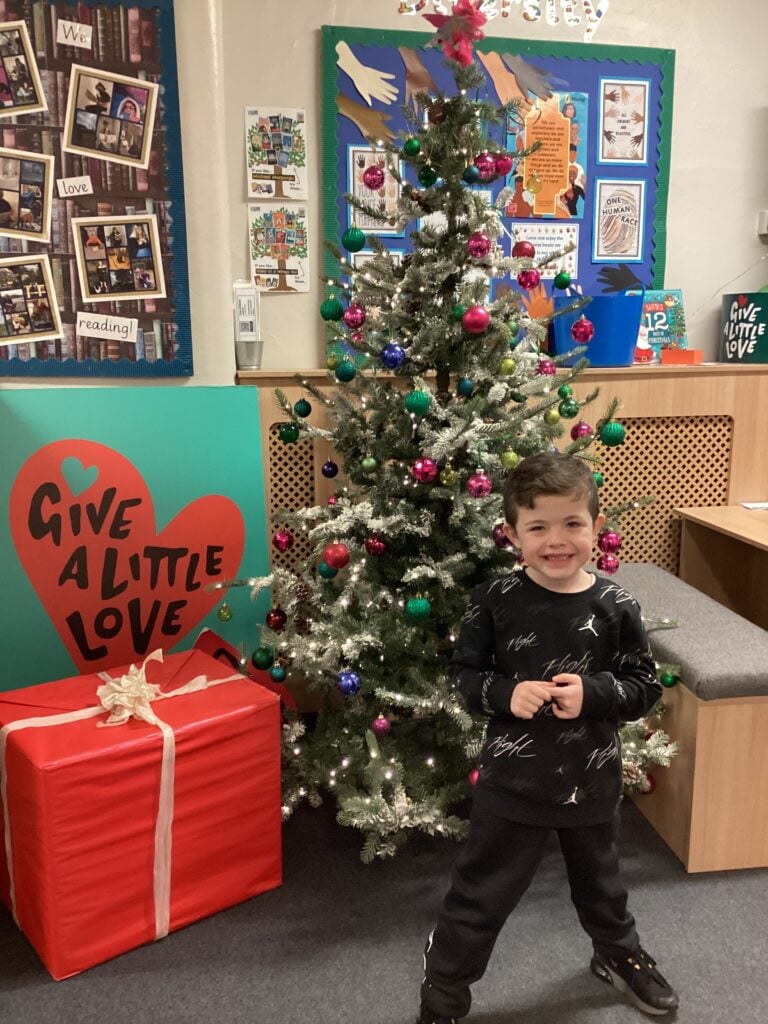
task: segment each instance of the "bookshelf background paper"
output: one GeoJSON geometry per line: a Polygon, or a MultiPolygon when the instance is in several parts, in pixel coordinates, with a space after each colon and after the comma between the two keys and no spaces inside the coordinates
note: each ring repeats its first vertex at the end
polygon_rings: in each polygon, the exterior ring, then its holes
{"type": "Polygon", "coordinates": [[[53,157],[55,182],[73,179],[66,197],[55,187],[51,201],[50,241],[44,245],[32,236],[0,237],[0,261],[25,254],[47,254],[61,316],[61,337],[44,341],[26,341],[22,335],[0,338],[0,377],[189,377],[193,371],[190,326],[186,237],[173,8],[172,0],[138,0],[129,4],[110,1],[67,4],[45,0],[0,0],[0,23],[19,22],[24,24],[42,87],[46,110],[0,117],[0,146],[7,150],[21,150],[53,157]],[[125,223],[133,217],[156,222],[166,295],[121,295],[119,299],[91,303],[82,297],[72,219],[113,217],[125,223]],[[151,143],[145,168],[142,159],[129,156],[130,134],[140,137],[140,125],[121,120],[123,113],[108,106],[99,118],[99,129],[117,129],[117,152],[98,157],[102,141],[94,141],[93,152],[72,152],[65,148],[72,66],[102,72],[115,101],[119,92],[142,94],[135,80],[146,82],[152,95],[159,93],[153,119],[146,124],[151,143]],[[75,333],[79,315],[83,312],[137,320],[136,341],[90,337],[75,333]],[[81,191],[90,178],[92,193],[81,191]],[[125,146],[126,159],[120,158],[119,145],[125,146]]]}

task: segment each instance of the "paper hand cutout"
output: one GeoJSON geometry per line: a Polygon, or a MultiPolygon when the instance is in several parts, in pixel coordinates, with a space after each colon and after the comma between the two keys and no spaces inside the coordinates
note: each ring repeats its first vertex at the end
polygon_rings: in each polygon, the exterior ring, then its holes
{"type": "Polygon", "coordinates": [[[502,59],[507,68],[512,72],[519,88],[524,95],[530,93],[541,99],[548,99],[552,97],[552,91],[550,87],[550,73],[545,70],[527,62],[524,58],[506,53],[502,55],[502,59]]]}
{"type": "Polygon", "coordinates": [[[545,288],[543,284],[539,284],[537,287],[521,294],[521,300],[531,318],[535,319],[542,318],[546,319],[551,317],[554,311],[554,301],[552,297],[548,296],[545,288]]]}
{"type": "Polygon", "coordinates": [[[372,142],[385,137],[395,139],[395,133],[387,127],[386,122],[390,121],[392,116],[362,105],[342,94],[337,94],[336,101],[339,113],[352,121],[358,128],[365,139],[372,142]]]}
{"type": "Polygon", "coordinates": [[[403,61],[406,72],[405,104],[411,103],[414,113],[418,110],[419,105],[416,96],[420,93],[437,93],[437,87],[429,72],[424,65],[419,56],[417,50],[402,46],[398,48],[403,61]]]}
{"type": "Polygon", "coordinates": [[[516,100],[520,101],[519,112],[521,119],[531,109],[532,104],[526,93],[520,86],[515,75],[504,64],[500,55],[494,52],[486,53],[478,51],[476,55],[478,59],[483,65],[491,78],[500,103],[504,105],[516,100]]]}
{"type": "Polygon", "coordinates": [[[352,52],[348,44],[340,40],[336,45],[337,65],[350,77],[358,92],[369,106],[372,106],[372,99],[376,99],[387,105],[391,104],[398,96],[398,89],[386,81],[395,78],[394,73],[388,73],[363,65],[352,52]]]}
{"type": "Polygon", "coordinates": [[[597,281],[603,286],[603,292],[610,293],[623,291],[627,289],[635,289],[644,287],[643,283],[627,265],[622,264],[615,266],[602,266],[597,275],[597,281]]]}

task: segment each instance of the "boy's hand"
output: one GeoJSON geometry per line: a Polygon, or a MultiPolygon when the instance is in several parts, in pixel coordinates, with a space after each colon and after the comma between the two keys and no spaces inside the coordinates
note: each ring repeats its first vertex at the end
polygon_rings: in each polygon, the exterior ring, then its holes
{"type": "Polygon", "coordinates": [[[573,719],[579,717],[582,708],[584,695],[582,680],[579,675],[568,673],[561,673],[553,677],[552,681],[557,687],[552,697],[553,704],[552,711],[555,717],[562,719],[573,719]]]}
{"type": "Polygon", "coordinates": [[[552,684],[544,681],[534,681],[526,680],[517,684],[512,694],[510,705],[511,713],[516,717],[524,719],[531,719],[544,704],[552,700],[555,689],[552,684]]]}

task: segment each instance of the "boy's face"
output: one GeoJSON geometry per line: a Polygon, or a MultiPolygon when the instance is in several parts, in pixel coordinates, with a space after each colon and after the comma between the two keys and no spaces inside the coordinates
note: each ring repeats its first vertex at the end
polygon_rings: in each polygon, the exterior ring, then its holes
{"type": "Polygon", "coordinates": [[[573,495],[542,495],[535,499],[533,508],[520,508],[516,526],[504,525],[505,534],[522,553],[532,579],[540,585],[559,592],[574,592],[584,589],[589,579],[583,568],[589,560],[596,537],[606,518],[601,513],[593,523],[586,498],[573,495]]]}

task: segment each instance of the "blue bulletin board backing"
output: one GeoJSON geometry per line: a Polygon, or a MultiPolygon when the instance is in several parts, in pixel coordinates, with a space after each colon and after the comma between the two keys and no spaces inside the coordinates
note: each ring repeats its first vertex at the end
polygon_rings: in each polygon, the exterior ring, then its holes
{"type": "MultiPolygon", "coordinates": [[[[494,202],[506,186],[517,193],[502,210],[504,255],[509,255],[513,239],[531,238],[540,256],[575,239],[578,244],[565,268],[586,294],[620,291],[628,287],[663,287],[666,253],[666,222],[672,123],[674,50],[487,38],[475,44],[476,59],[486,72],[487,98],[500,106],[516,93],[533,109],[523,123],[499,127],[494,141],[513,154],[528,133],[532,136],[543,104],[556,104],[562,132],[570,132],[566,188],[546,197],[546,208],[529,188],[542,179],[524,167],[515,167],[509,176],[475,188],[485,188],[494,202]]],[[[324,237],[337,245],[354,212],[343,196],[356,190],[369,202],[373,197],[360,185],[361,171],[378,156],[365,135],[403,139],[409,130],[401,108],[407,96],[413,103],[414,83],[431,79],[430,94],[452,94],[454,82],[438,48],[428,47],[432,34],[323,26],[323,125],[324,237]]],[[[359,212],[354,215],[356,226],[376,236],[387,249],[404,254],[412,248],[413,222],[398,236],[386,222],[387,204],[397,200],[381,189],[384,220],[376,224],[361,223],[359,212]]],[[[329,279],[339,272],[332,254],[326,253],[324,271],[329,279]]],[[[555,267],[541,279],[550,298],[555,267]]],[[[412,167],[406,167],[406,179],[418,187],[412,167]]]]}

